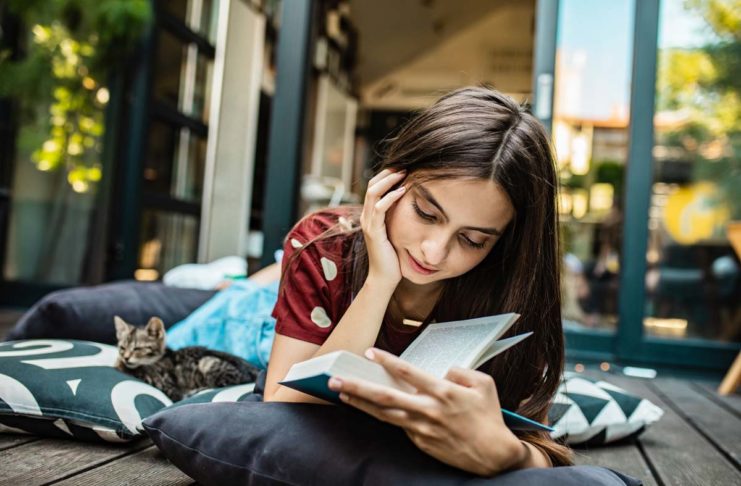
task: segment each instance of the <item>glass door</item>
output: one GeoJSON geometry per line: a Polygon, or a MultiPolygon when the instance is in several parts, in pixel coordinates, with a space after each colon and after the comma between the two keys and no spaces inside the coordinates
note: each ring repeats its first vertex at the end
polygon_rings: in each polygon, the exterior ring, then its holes
{"type": "Polygon", "coordinates": [[[667,366],[721,371],[727,369],[738,351],[741,340],[741,244],[735,234],[741,216],[741,107],[738,23],[741,18],[730,6],[732,2],[668,0],[553,0],[558,6],[551,130],[563,188],[560,204],[562,240],[564,244],[563,312],[569,355],[576,359],[601,359],[657,367],[667,366]]]}
{"type": "Polygon", "coordinates": [[[553,110],[551,129],[561,184],[559,207],[563,248],[562,298],[562,314],[570,348],[611,353],[619,326],[619,308],[625,190],[625,172],[628,156],[630,113],[630,86],[632,55],[633,0],[559,0],[555,56],[553,110]]]}
{"type": "Polygon", "coordinates": [[[738,55],[741,43],[737,28],[741,13],[730,8],[733,2],[661,0],[658,11],[658,34],[655,49],[657,67],[654,94],[652,160],[645,257],[645,300],[642,319],[643,358],[662,362],[680,356],[694,365],[722,369],[728,365],[741,344],[741,247],[733,245],[736,222],[741,219],[741,85],[738,81],[741,71],[738,55]]]}

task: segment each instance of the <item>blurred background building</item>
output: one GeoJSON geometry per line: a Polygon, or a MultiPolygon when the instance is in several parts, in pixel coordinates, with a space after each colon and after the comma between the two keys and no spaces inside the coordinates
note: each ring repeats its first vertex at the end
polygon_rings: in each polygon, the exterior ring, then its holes
{"type": "Polygon", "coordinates": [[[0,305],[23,307],[55,289],[127,278],[154,281],[176,265],[237,254],[248,259],[250,273],[270,262],[286,231],[304,212],[321,206],[361,202],[383,140],[416,110],[428,105],[447,90],[484,82],[529,105],[551,132],[562,183],[560,206],[564,255],[563,310],[570,357],[719,371],[728,367],[741,342],[741,128],[741,6],[737,0],[69,0],[53,2],[9,0],[0,4],[0,305]]]}

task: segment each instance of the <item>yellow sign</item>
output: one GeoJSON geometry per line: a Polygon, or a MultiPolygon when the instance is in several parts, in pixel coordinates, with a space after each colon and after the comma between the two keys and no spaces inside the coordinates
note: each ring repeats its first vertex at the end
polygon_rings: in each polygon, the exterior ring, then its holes
{"type": "Polygon", "coordinates": [[[664,224],[671,237],[676,241],[683,244],[692,244],[704,239],[710,238],[714,235],[721,235],[724,226],[730,218],[730,213],[728,208],[723,202],[718,200],[718,190],[714,183],[706,182],[700,182],[678,189],[668,197],[663,215],[664,224]]]}

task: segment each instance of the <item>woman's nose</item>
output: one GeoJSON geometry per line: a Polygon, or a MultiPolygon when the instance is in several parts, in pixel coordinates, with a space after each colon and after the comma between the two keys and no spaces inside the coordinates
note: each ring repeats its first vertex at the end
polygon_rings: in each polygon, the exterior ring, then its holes
{"type": "Polygon", "coordinates": [[[446,242],[443,238],[439,237],[437,238],[429,238],[424,240],[421,245],[422,256],[424,259],[423,264],[436,267],[445,259],[447,252],[447,247],[446,242]]]}

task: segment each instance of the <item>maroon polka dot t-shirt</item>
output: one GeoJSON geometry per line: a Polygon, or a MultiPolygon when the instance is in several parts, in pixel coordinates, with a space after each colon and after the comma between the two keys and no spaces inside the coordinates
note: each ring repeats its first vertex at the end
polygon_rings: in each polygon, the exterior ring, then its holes
{"type": "MultiPolygon", "coordinates": [[[[347,218],[347,209],[342,207],[317,211],[305,217],[297,223],[285,238],[282,265],[283,275],[278,299],[272,313],[276,321],[276,333],[319,345],[323,343],[343,316],[352,301],[351,290],[347,278],[350,265],[342,262],[349,261],[351,252],[350,237],[342,235],[311,244],[302,251],[286,273],[286,269],[294,252],[337,223],[349,229],[350,223],[347,218]]],[[[385,318],[374,346],[399,355],[426,326],[413,327],[396,324],[385,318]]]]}

